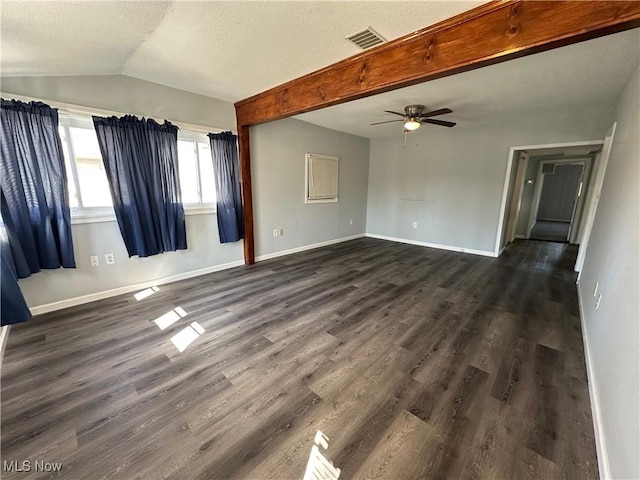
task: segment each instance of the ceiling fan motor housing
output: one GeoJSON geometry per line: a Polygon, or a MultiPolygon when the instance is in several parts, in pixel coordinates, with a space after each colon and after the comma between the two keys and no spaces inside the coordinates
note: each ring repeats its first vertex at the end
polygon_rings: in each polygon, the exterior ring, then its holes
{"type": "Polygon", "coordinates": [[[410,105],[405,107],[405,112],[406,116],[411,117],[418,117],[422,114],[426,107],[423,105],[410,105]]]}

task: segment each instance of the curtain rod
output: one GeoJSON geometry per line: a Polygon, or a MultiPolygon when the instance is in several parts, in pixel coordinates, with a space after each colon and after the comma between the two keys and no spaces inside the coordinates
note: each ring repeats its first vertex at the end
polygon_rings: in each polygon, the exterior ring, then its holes
{"type": "MultiPolygon", "coordinates": [[[[0,92],[0,96],[7,99],[11,98],[27,102],[33,101],[46,103],[52,107],[58,109],[61,113],[71,115],[79,115],[117,116],[134,115],[131,113],[126,113],[83,106],[45,99],[13,94],[6,92],[0,92]]],[[[161,124],[166,120],[180,128],[188,131],[192,131],[200,133],[218,133],[228,131],[231,129],[223,129],[216,127],[210,127],[182,122],[174,121],[170,119],[159,119],[151,116],[141,115],[145,118],[154,120],[161,124]]],[[[238,131],[231,130],[235,135],[238,131]]]]}

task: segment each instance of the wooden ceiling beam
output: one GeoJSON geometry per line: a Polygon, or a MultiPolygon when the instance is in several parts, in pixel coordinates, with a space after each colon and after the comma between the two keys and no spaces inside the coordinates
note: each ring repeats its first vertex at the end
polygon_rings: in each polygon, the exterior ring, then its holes
{"type": "Polygon", "coordinates": [[[295,115],[488,65],[640,26],[640,1],[536,0],[501,0],[483,5],[434,25],[349,58],[236,103],[238,125],[249,126],[295,115]]]}
{"type": "Polygon", "coordinates": [[[246,264],[253,264],[255,260],[254,231],[252,201],[249,126],[288,117],[407,86],[571,44],[640,26],[640,0],[498,0],[480,6],[444,21],[364,52],[241,101],[235,104],[239,136],[242,193],[245,232],[244,255],[246,264]]]}

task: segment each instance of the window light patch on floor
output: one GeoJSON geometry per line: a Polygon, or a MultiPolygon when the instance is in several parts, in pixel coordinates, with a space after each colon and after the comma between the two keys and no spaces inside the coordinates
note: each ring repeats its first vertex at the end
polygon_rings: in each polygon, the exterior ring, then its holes
{"type": "Polygon", "coordinates": [[[188,346],[202,334],[205,330],[200,324],[196,322],[192,322],[189,326],[186,327],[178,333],[171,338],[171,342],[175,345],[179,352],[185,351],[188,346]]]}
{"type": "Polygon", "coordinates": [[[151,287],[134,294],[134,298],[138,301],[142,300],[152,295],[160,289],[156,285],[151,287]]]}
{"type": "Polygon", "coordinates": [[[320,448],[324,449],[328,448],[328,439],[319,429],[315,436],[314,441],[304,475],[303,480],[338,480],[341,470],[333,465],[321,452],[320,448]]]}
{"type": "Polygon", "coordinates": [[[155,319],[154,321],[161,330],[164,330],[179,320],[187,315],[186,311],[180,307],[178,307],[170,311],[155,319]]]}

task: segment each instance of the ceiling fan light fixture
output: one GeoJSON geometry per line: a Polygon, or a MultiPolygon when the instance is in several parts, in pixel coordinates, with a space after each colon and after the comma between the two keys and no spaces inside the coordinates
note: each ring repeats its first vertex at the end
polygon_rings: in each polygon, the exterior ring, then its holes
{"type": "Polygon", "coordinates": [[[404,128],[409,131],[413,131],[418,129],[421,125],[421,122],[414,117],[411,117],[404,122],[404,128]]]}

